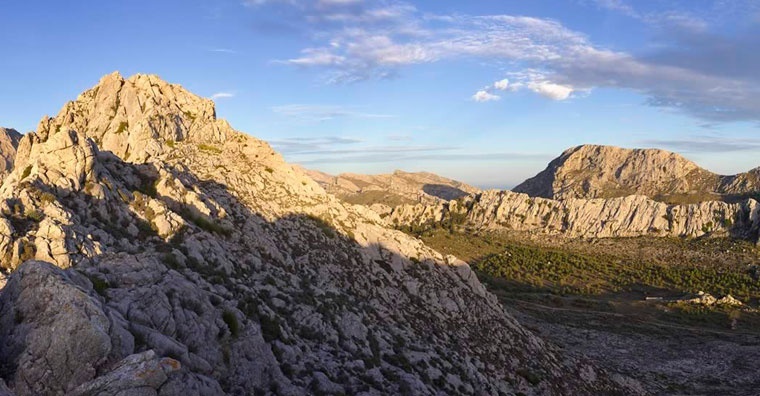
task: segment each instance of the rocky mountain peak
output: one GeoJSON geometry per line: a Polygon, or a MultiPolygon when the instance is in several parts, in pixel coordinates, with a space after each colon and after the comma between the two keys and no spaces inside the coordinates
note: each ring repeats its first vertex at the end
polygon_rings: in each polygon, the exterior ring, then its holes
{"type": "Polygon", "coordinates": [[[116,72],[102,78],[97,85],[79,95],[77,99],[66,104],[55,118],[46,117],[38,124],[37,133],[43,142],[50,135],[61,131],[74,130],[95,141],[101,149],[109,151],[130,162],[140,162],[162,154],[176,142],[188,140],[197,142],[216,143],[224,142],[233,130],[225,121],[217,119],[213,101],[193,94],[176,84],[167,83],[157,76],[148,74],[137,74],[126,79],[116,72]]]}
{"type": "Polygon", "coordinates": [[[483,286],[465,262],[429,248],[419,240],[393,229],[376,213],[359,205],[348,205],[327,193],[303,172],[288,164],[265,143],[236,131],[215,117],[213,103],[147,74],[125,79],[114,73],[64,107],[57,117],[43,119],[38,131],[27,134],[19,143],[17,160],[0,189],[0,272],[11,272],[0,295],[0,395],[8,388],[16,395],[62,394],[83,395],[140,393],[170,395],[273,394],[290,395],[313,394],[601,394],[624,393],[625,386],[603,370],[583,360],[565,356],[522,327],[483,286]]]}
{"type": "Polygon", "coordinates": [[[514,188],[513,191],[539,197],[555,199],[582,198],[610,198],[638,194],[653,198],[678,194],[688,194],[696,191],[711,194],[718,194],[728,190],[724,186],[733,183],[702,168],[678,154],[658,149],[630,149],[599,145],[583,145],[568,149],[550,163],[545,170],[514,188]]]}

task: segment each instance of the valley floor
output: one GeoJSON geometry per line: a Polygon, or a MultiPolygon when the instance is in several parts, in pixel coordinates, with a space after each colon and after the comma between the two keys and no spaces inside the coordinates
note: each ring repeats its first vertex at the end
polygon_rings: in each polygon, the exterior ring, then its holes
{"type": "Polygon", "coordinates": [[[660,395],[753,395],[760,387],[760,313],[756,308],[760,292],[753,272],[760,259],[757,247],[747,242],[715,238],[690,240],[655,238],[635,238],[585,241],[515,233],[450,232],[436,229],[418,235],[428,244],[444,252],[457,255],[470,262],[488,288],[500,298],[506,309],[528,328],[573,356],[587,356],[609,370],[636,379],[650,393],[660,395]],[[668,300],[692,297],[701,290],[719,297],[731,292],[745,302],[743,306],[707,305],[668,300]],[[646,296],[664,299],[646,301],[646,296]]]}

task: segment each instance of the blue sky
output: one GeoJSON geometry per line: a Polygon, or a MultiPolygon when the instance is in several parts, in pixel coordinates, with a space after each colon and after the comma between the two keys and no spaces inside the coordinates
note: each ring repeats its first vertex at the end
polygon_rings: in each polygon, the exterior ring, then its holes
{"type": "Polygon", "coordinates": [[[65,102],[96,83],[101,76],[118,69],[122,74],[152,73],[216,101],[218,116],[228,119],[235,128],[272,143],[289,161],[329,172],[383,173],[395,169],[431,171],[484,187],[510,187],[543,169],[548,161],[570,146],[592,143],[634,147],[658,147],[676,151],[718,173],[733,173],[760,166],[760,2],[739,0],[623,0],[511,1],[253,0],[176,0],[119,2],[90,0],[86,1],[0,2],[0,54],[0,125],[31,131],[43,114],[56,114],[65,102]]]}

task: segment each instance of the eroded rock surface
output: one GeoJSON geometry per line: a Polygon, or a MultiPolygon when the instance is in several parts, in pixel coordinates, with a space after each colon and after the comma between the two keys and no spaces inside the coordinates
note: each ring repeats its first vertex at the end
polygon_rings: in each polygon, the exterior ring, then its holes
{"type": "Polygon", "coordinates": [[[566,235],[572,237],[600,238],[611,237],[632,237],[641,235],[695,237],[706,235],[727,235],[757,240],[760,224],[760,207],[754,198],[735,203],[709,201],[695,204],[673,205],[655,201],[643,196],[636,195],[609,199],[578,199],[556,200],[533,198],[528,195],[509,191],[491,190],[460,200],[432,205],[407,205],[396,207],[386,219],[391,225],[400,226],[432,224],[447,225],[453,221],[484,229],[505,229],[566,235]]]}
{"type": "Polygon", "coordinates": [[[518,324],[483,287],[466,263],[428,248],[418,240],[388,228],[378,214],[362,206],[346,204],[326,192],[306,174],[288,164],[264,142],[241,133],[215,117],[213,103],[151,76],[138,75],[127,79],[113,73],[65,107],[57,117],[43,119],[37,131],[21,138],[14,168],[0,186],[0,251],[3,267],[12,273],[0,295],[0,377],[16,395],[56,394],[183,395],[234,394],[543,394],[632,394],[636,390],[584,359],[569,359],[518,324]]]}

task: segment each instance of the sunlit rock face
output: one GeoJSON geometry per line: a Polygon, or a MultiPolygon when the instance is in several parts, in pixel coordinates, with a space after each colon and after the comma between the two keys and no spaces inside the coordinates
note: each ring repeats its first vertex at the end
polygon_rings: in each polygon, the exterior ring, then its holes
{"type": "Polygon", "coordinates": [[[610,146],[590,145],[582,145],[567,150],[549,164],[545,170],[515,187],[513,191],[527,194],[531,196],[563,200],[574,198],[612,198],[633,195],[643,195],[653,199],[666,202],[720,200],[727,197],[756,192],[760,189],[760,170],[754,169],[748,172],[727,176],[717,175],[702,168],[678,154],[658,149],[628,149],[610,146]]]}
{"type": "Polygon", "coordinates": [[[0,187],[0,252],[3,271],[10,274],[0,296],[0,392],[18,395],[59,394],[91,395],[340,394],[633,394],[637,388],[618,384],[603,370],[587,362],[566,358],[517,323],[483,287],[466,263],[428,248],[420,241],[388,228],[378,214],[361,206],[344,204],[303,173],[283,161],[266,143],[232,129],[225,121],[216,119],[213,103],[153,76],[139,75],[126,79],[112,73],[20,140],[14,165],[0,187]]]}

